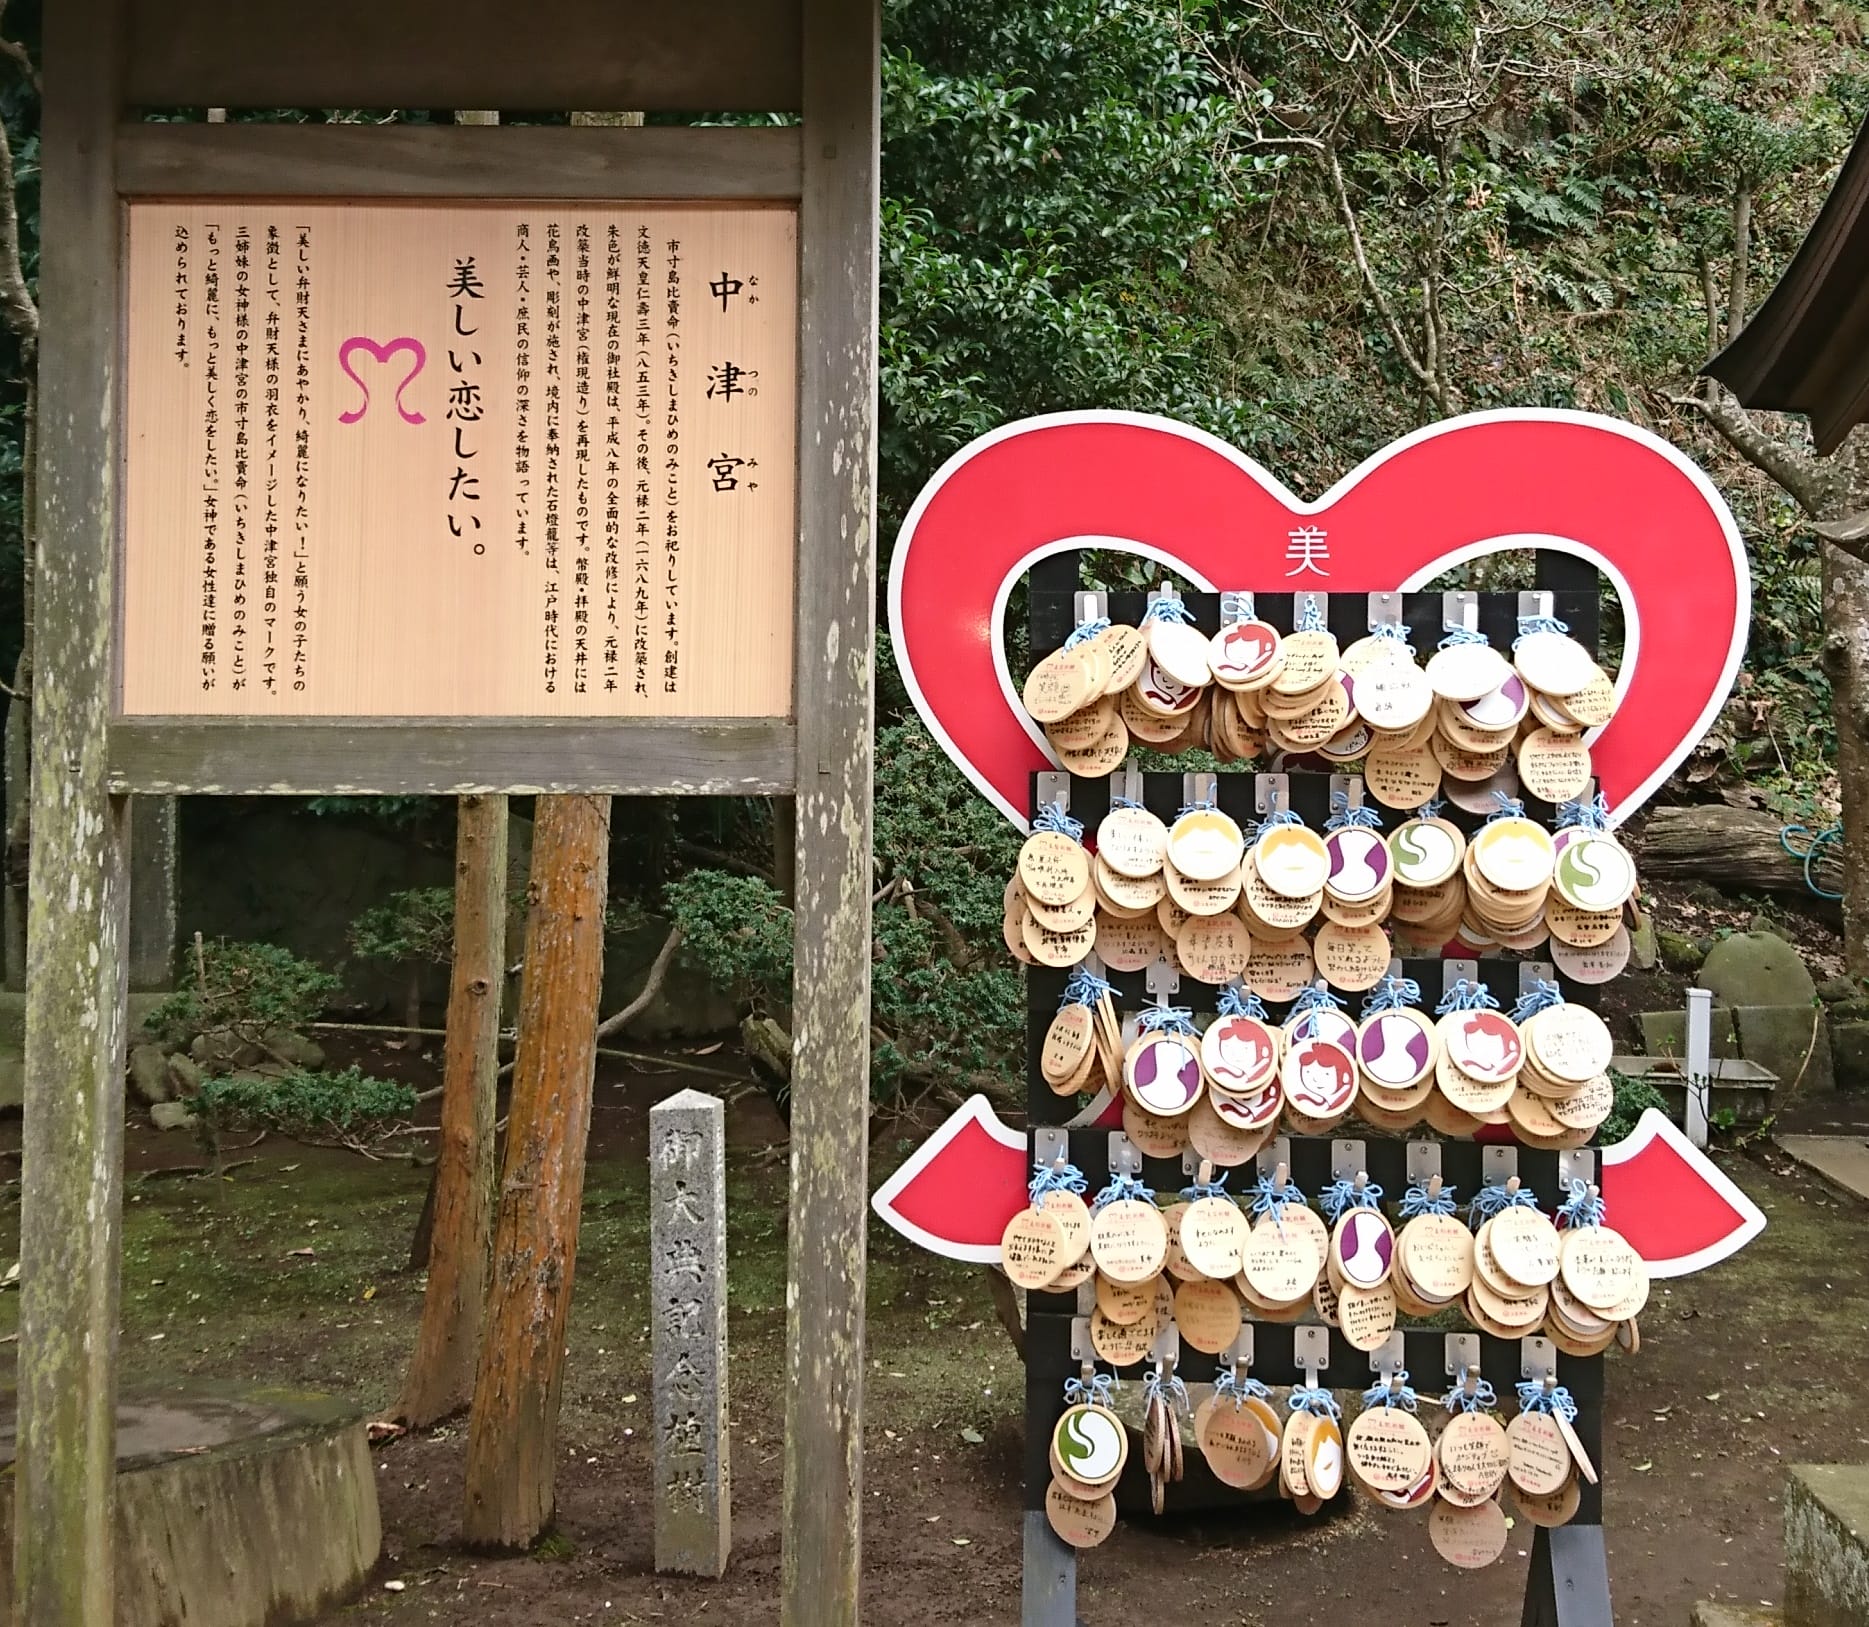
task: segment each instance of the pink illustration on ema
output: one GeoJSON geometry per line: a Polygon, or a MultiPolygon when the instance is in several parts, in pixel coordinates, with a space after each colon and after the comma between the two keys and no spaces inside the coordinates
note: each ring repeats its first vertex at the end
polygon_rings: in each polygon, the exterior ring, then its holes
{"type": "Polygon", "coordinates": [[[1276,1041],[1265,1025],[1248,1016],[1230,1015],[1218,1020],[1204,1038],[1203,1057],[1216,1084],[1239,1096],[1260,1088],[1272,1075],[1277,1066],[1278,1054],[1276,1041]]]}
{"type": "Polygon", "coordinates": [[[1517,1074],[1523,1059],[1523,1048],[1518,1030],[1511,1020],[1498,1012],[1479,1010],[1463,1014],[1452,1027],[1448,1043],[1453,1059],[1463,1072],[1485,1083],[1503,1083],[1517,1074]]]}
{"type": "Polygon", "coordinates": [[[1293,1047],[1293,1077],[1287,1081],[1287,1099],[1296,1110],[1315,1116],[1324,1116],[1344,1110],[1354,1098],[1356,1090],[1356,1067],[1350,1056],[1343,1047],[1326,1040],[1312,1039],[1300,1041],[1293,1047]]]}
{"type": "Polygon", "coordinates": [[[339,345],[338,366],[358,388],[362,396],[361,405],[339,416],[339,422],[347,425],[363,420],[372,402],[369,387],[353,368],[351,357],[360,350],[386,366],[398,352],[408,352],[412,357],[412,363],[397,385],[394,398],[396,411],[405,423],[421,426],[426,420],[424,415],[405,407],[402,395],[426,366],[426,349],[420,340],[404,335],[382,345],[364,336],[352,336],[339,345]]]}

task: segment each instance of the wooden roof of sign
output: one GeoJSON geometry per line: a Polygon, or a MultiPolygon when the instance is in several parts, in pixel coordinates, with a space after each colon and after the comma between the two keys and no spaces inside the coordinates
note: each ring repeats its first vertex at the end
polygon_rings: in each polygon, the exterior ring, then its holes
{"type": "Polygon", "coordinates": [[[1852,428],[1869,416],[1869,126],[1864,125],[1816,221],[1776,287],[1739,335],[1707,365],[1705,372],[1727,384],[1747,407],[1806,414],[1819,454],[1833,452],[1852,428]]]}

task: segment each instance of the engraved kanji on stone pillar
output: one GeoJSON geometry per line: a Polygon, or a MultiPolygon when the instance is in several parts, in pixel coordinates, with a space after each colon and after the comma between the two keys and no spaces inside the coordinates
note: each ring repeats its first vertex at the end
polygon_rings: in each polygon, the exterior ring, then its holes
{"type": "Polygon", "coordinates": [[[724,1109],[719,1098],[686,1089],[655,1106],[650,1112],[652,1301],[656,1495],[654,1544],[656,1570],[717,1577],[725,1570],[730,1548],[730,1457],[728,1440],[724,1164],[724,1109]]]}

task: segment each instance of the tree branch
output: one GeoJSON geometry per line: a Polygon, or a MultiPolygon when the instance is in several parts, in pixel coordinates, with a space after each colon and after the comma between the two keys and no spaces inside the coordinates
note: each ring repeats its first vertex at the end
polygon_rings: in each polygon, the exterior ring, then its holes
{"type": "Polygon", "coordinates": [[[672,927],[648,972],[636,997],[623,1009],[598,1023],[595,1036],[600,1040],[622,1030],[648,1007],[660,991],[675,956],[683,940],[682,929],[677,925],[672,927]]]}
{"type": "Polygon", "coordinates": [[[1822,518],[1831,485],[1814,457],[1766,432],[1718,381],[1708,380],[1702,393],[1669,397],[1672,405],[1698,413],[1736,452],[1779,484],[1812,518],[1822,518]]]}
{"type": "Polygon", "coordinates": [[[1750,188],[1742,186],[1735,191],[1733,207],[1734,249],[1729,283],[1726,334],[1728,343],[1737,336],[1744,325],[1746,317],[1750,251],[1750,226],[1753,198],[1750,188]]]}
{"type": "Polygon", "coordinates": [[[1392,306],[1373,271],[1349,194],[1338,151],[1334,143],[1324,144],[1321,150],[1327,172],[1331,180],[1340,218],[1348,234],[1354,259],[1372,303],[1399,355],[1418,381],[1431,392],[1437,390],[1436,374],[1425,366],[1408,340],[1392,306]]]}
{"type": "MultiPolygon", "coordinates": [[[[25,371],[30,375],[35,365],[40,316],[24,276],[12,149],[4,125],[0,123],[0,315],[20,341],[25,371]]],[[[0,38],[0,53],[20,63],[36,87],[37,81],[23,47],[0,38]]],[[[4,17],[5,1],[0,0],[0,21],[4,17]]]]}

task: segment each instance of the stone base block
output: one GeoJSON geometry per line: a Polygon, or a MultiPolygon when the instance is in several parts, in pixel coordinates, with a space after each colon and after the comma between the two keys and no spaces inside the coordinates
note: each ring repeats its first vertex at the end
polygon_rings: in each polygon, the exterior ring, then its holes
{"type": "Polygon", "coordinates": [[[1785,1627],[1860,1627],[1869,1620],[1869,1466],[1833,1465],[1798,1465],[1789,1470],[1785,1503],[1785,1627]]]}
{"type": "MultiPolygon", "coordinates": [[[[379,1559],[381,1532],[374,1473],[364,1424],[354,1408],[331,1397],[253,1387],[191,1387],[126,1395],[119,1402],[115,1627],[278,1627],[315,1618],[352,1596],[379,1559]]],[[[13,1400],[7,1396],[0,1425],[0,1455],[10,1467],[0,1482],[0,1622],[12,1627],[13,1400]]]]}
{"type": "Polygon", "coordinates": [[[1775,1608],[1754,1608],[1702,1600],[1693,1607],[1691,1619],[1692,1627],[1784,1627],[1785,1619],[1783,1612],[1775,1608]]]}
{"type": "Polygon", "coordinates": [[[1741,1057],[1772,1072],[1778,1080],[1777,1103],[1781,1107],[1795,1095],[1832,1090],[1835,1081],[1830,1034],[1823,1007],[1812,1004],[1797,1006],[1737,1006],[1732,1009],[1741,1057]]]}
{"type": "Polygon", "coordinates": [[[1835,1086],[1842,1091],[1869,1091],[1869,1021],[1837,1022],[1833,1014],[1830,1030],[1835,1086]]]}
{"type": "MultiPolygon", "coordinates": [[[[1651,1056],[1685,1059],[1685,1036],[1686,1014],[1681,1008],[1668,1011],[1642,1013],[1639,1018],[1643,1039],[1643,1050],[1651,1056]]],[[[1734,1058],[1740,1056],[1732,1008],[1715,1006],[1710,1012],[1711,1055],[1716,1058],[1734,1058]]]]}

